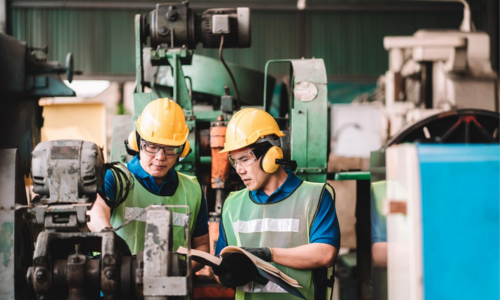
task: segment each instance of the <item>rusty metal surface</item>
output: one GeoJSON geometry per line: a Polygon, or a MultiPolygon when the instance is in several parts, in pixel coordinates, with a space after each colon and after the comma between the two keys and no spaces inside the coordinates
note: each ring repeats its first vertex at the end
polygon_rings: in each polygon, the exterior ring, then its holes
{"type": "Polygon", "coordinates": [[[125,300],[129,300],[136,299],[135,294],[136,289],[135,288],[136,284],[135,283],[135,271],[137,267],[136,261],[136,257],[127,256],[123,256],[121,261],[120,278],[120,289],[121,287],[120,293],[121,299],[125,300]]]}
{"type": "Polygon", "coordinates": [[[210,299],[227,300],[234,299],[235,295],[235,291],[233,289],[229,288],[224,288],[218,285],[214,284],[212,285],[205,286],[201,286],[199,287],[195,286],[193,294],[195,299],[210,299]]]}
{"type": "MultiPolygon", "coordinates": [[[[146,300],[151,298],[147,296],[163,296],[168,295],[168,291],[162,290],[158,290],[168,284],[168,277],[171,266],[170,262],[172,250],[172,216],[172,212],[162,207],[147,211],[147,221],[145,237],[144,254],[144,266],[143,293],[146,300]]],[[[156,297],[153,299],[166,299],[166,297],[156,297]]]]}
{"type": "Polygon", "coordinates": [[[226,130],[228,122],[224,122],[223,121],[219,122],[211,122],[210,133],[210,147],[213,148],[223,148],[225,142],[226,130]]]}
{"type": "MultiPolygon", "coordinates": [[[[183,296],[188,294],[188,278],[183,276],[178,277],[170,276],[166,277],[143,277],[144,291],[144,295],[146,298],[150,298],[146,296],[157,296],[161,295],[176,296],[183,296]]],[[[155,299],[159,299],[161,297],[155,297],[155,299]]]]}
{"type": "Polygon", "coordinates": [[[136,262],[137,262],[135,275],[136,293],[136,298],[137,300],[141,300],[144,298],[143,295],[143,287],[144,267],[144,260],[143,262],[144,255],[143,251],[138,251],[136,255],[136,262]]]}
{"type": "Polygon", "coordinates": [[[101,265],[101,287],[103,295],[105,300],[113,300],[115,295],[119,292],[119,279],[120,257],[117,252],[115,245],[115,240],[116,234],[113,232],[101,232],[102,240],[102,245],[101,254],[102,258],[101,265]]]}
{"type": "Polygon", "coordinates": [[[119,242],[115,232],[86,233],[78,232],[44,232],[39,234],[34,254],[33,266],[29,268],[27,276],[31,286],[38,296],[49,297],[64,294],[64,290],[69,291],[68,299],[89,299],[97,297],[101,288],[106,299],[111,299],[120,292],[117,287],[120,281],[120,271],[121,253],[131,255],[119,242]],[[99,244],[101,244],[101,249],[102,260],[88,259],[82,253],[99,250],[99,244]],[[82,244],[82,251],[74,246],[75,244],[88,242],[85,248],[82,244]],[[74,252],[70,250],[69,246],[73,246],[74,252]]]}
{"type": "Polygon", "coordinates": [[[199,143],[200,156],[209,156],[211,152],[210,145],[210,129],[203,129],[199,130],[199,139],[200,145],[199,143]]]}
{"type": "Polygon", "coordinates": [[[176,255],[172,255],[174,214],[167,208],[186,208],[186,217],[180,218],[184,223],[184,237],[186,241],[186,245],[189,253],[191,248],[190,241],[190,213],[189,206],[183,205],[152,205],[145,209],[147,212],[147,223],[146,227],[144,251],[142,255],[142,262],[138,261],[139,268],[137,272],[143,272],[143,276],[136,275],[136,281],[138,284],[138,290],[142,289],[143,294],[145,299],[167,299],[167,296],[183,296],[190,295],[192,286],[191,279],[191,265],[190,254],[184,262],[186,269],[185,275],[179,267],[182,263],[176,255]],[[175,266],[176,270],[171,269],[175,266]]]}
{"type": "Polygon", "coordinates": [[[93,202],[103,182],[103,167],[104,161],[102,151],[95,143],[78,140],[60,140],[40,143],[35,148],[33,152],[32,167],[32,171],[34,187],[34,192],[42,196],[41,204],[52,204],[56,203],[61,204],[68,203],[72,204],[93,202]]]}
{"type": "Polygon", "coordinates": [[[86,229],[86,223],[89,219],[85,212],[89,210],[104,182],[104,160],[102,150],[95,143],[79,140],[61,140],[40,143],[34,149],[32,163],[32,174],[35,193],[39,195],[38,200],[33,202],[34,207],[30,211],[36,214],[36,224],[44,225],[46,230],[57,231],[77,231],[86,229]]]}
{"type": "Polygon", "coordinates": [[[218,153],[223,149],[225,141],[226,131],[228,122],[211,122],[210,133],[210,142],[212,161],[211,180],[212,188],[217,189],[222,189],[227,187],[229,182],[230,170],[229,162],[226,153],[218,153]]]}
{"type": "Polygon", "coordinates": [[[152,277],[167,276],[169,272],[171,248],[172,248],[171,240],[172,228],[172,212],[166,209],[159,209],[155,210],[151,210],[147,212],[147,224],[145,236],[144,255],[144,277],[152,277]]]}
{"type": "Polygon", "coordinates": [[[69,255],[66,268],[68,291],[68,300],[86,300],[90,298],[86,294],[86,268],[87,256],[78,253],[78,249],[79,245],[76,245],[76,251],[74,255],[69,255]]]}

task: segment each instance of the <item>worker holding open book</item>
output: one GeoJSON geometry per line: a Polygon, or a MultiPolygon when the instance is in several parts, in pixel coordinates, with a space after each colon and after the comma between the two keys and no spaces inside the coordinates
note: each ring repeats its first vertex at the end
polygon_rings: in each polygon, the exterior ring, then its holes
{"type": "MultiPolygon", "coordinates": [[[[247,188],[230,194],[223,205],[220,235],[216,249],[217,256],[225,246],[237,246],[265,261],[270,262],[282,272],[297,281],[300,287],[299,291],[307,299],[325,299],[330,295],[333,282],[331,273],[340,245],[340,230],[335,208],[335,194],[333,188],[327,184],[314,183],[303,181],[293,174],[296,162],[284,160],[280,139],[285,135],[279,128],[273,117],[263,110],[248,108],[237,112],[228,124],[223,152],[228,153],[228,158],[247,188]]],[[[230,268],[214,267],[214,273],[223,285],[236,288],[236,299],[299,299],[286,292],[281,286],[271,281],[256,280],[249,278],[244,266],[240,268],[230,268]]]]}

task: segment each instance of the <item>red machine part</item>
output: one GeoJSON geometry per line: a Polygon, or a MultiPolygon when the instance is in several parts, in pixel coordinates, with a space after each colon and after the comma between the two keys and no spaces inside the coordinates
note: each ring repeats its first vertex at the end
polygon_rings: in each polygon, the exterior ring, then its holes
{"type": "Polygon", "coordinates": [[[212,188],[217,189],[221,189],[226,188],[229,179],[230,173],[230,167],[228,159],[226,153],[219,153],[224,147],[226,131],[227,127],[227,122],[221,122],[212,122],[210,130],[210,143],[212,160],[211,179],[212,188]]]}

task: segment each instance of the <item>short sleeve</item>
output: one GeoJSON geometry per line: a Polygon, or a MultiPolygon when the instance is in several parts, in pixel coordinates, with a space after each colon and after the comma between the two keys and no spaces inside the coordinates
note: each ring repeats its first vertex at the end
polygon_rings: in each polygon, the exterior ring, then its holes
{"type": "Polygon", "coordinates": [[[208,234],[209,230],[208,225],[208,216],[206,200],[202,191],[202,196],[200,208],[195,225],[195,228],[193,233],[193,237],[199,237],[208,234]]]}
{"type": "Polygon", "coordinates": [[[113,174],[111,170],[107,170],[105,174],[105,180],[104,187],[106,195],[109,201],[114,202],[115,200],[117,188],[113,174]]]}
{"type": "Polygon", "coordinates": [[[310,243],[323,243],[331,245],[339,249],[341,236],[339,224],[335,206],[335,192],[330,185],[326,185],[325,190],[322,196],[317,215],[311,227],[310,236],[310,243]]]}

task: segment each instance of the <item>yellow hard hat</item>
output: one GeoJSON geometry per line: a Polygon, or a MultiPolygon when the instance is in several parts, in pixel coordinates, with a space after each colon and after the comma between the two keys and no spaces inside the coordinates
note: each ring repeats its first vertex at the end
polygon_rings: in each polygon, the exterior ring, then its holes
{"type": "Polygon", "coordinates": [[[241,110],[234,115],[227,126],[226,135],[226,139],[223,150],[218,153],[222,153],[237,150],[253,144],[260,138],[273,134],[279,137],[285,136],[272,116],[268,113],[262,110],[253,108],[247,108],[242,110],[241,110]]]}
{"type": "Polygon", "coordinates": [[[160,98],[149,103],[144,109],[141,115],[137,119],[136,123],[137,131],[141,138],[149,142],[163,145],[178,146],[185,144],[189,134],[189,129],[185,121],[185,117],[182,108],[175,102],[167,98],[160,98]]]}

